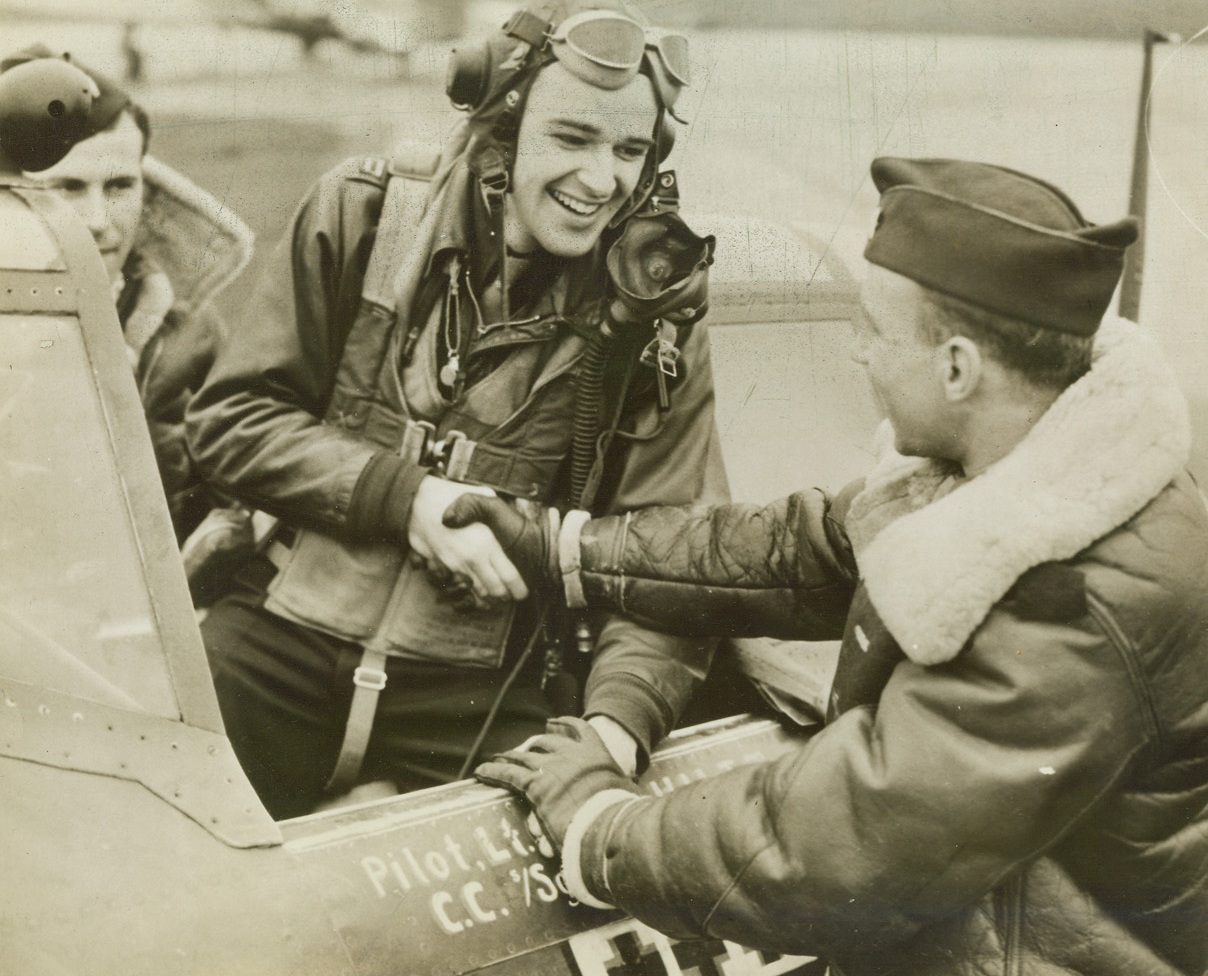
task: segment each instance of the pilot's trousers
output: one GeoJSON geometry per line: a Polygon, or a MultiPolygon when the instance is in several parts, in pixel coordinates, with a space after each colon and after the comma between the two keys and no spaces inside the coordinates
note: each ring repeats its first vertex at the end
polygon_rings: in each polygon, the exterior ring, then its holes
{"type": "MultiPolygon", "coordinates": [[[[264,590],[243,584],[236,591],[213,605],[201,627],[227,732],[239,760],[269,812],[277,819],[309,813],[320,799],[339,752],[352,697],[354,669],[360,664],[361,647],[294,623],[263,609],[264,590]]],[[[390,779],[404,792],[454,780],[506,676],[505,670],[452,667],[391,658],[386,664],[387,684],[382,692],[360,781],[390,779]]],[[[540,732],[553,711],[539,687],[537,674],[523,674],[508,691],[480,751],[482,758],[507,749],[540,732]]]]}

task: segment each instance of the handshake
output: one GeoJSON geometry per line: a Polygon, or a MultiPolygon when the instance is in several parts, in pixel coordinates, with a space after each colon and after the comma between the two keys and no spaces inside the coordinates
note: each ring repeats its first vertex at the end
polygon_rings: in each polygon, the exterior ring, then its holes
{"type": "Polygon", "coordinates": [[[505,554],[515,567],[531,592],[561,596],[562,580],[558,548],[562,525],[560,514],[556,508],[526,506],[524,510],[514,504],[492,495],[466,493],[459,496],[445,509],[442,519],[445,528],[458,529],[480,522],[491,531],[505,554]]]}

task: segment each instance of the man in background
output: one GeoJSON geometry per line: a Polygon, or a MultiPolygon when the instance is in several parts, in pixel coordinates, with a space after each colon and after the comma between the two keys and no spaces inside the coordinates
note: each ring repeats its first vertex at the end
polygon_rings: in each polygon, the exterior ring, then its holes
{"type": "MultiPolygon", "coordinates": [[[[108,274],[130,361],[138,385],[178,543],[183,543],[207,514],[215,500],[194,472],[183,442],[184,407],[208,371],[225,328],[211,301],[240,271],[251,257],[252,231],[217,200],[176,171],[147,155],[151,129],[147,114],[113,79],[77,63],[100,89],[89,116],[87,134],[58,164],[31,177],[57,192],[80,216],[95,240],[108,274]]],[[[57,57],[47,46],[36,45],[0,61],[0,72],[34,59],[57,57]]]]}

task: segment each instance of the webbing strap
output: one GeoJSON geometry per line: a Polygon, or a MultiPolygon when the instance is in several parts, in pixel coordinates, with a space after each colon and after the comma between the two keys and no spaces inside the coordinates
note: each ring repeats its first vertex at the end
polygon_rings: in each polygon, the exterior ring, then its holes
{"type": "Polygon", "coordinates": [[[362,288],[362,297],[388,310],[394,310],[396,305],[395,279],[411,247],[415,244],[417,231],[422,221],[430,187],[430,179],[411,175],[399,174],[390,177],[373,248],[368,263],[362,288]]]}
{"type": "MultiPolygon", "coordinates": [[[[435,171],[436,158],[432,157],[428,164],[410,172],[392,166],[373,248],[367,266],[362,288],[363,298],[391,311],[396,309],[396,280],[412,247],[416,246],[417,232],[424,215],[431,180],[428,170],[435,171]]],[[[371,734],[380,695],[386,684],[385,664],[387,656],[381,634],[377,632],[365,648],[353,678],[354,690],[344,736],[334,770],[326,786],[329,796],[345,792],[353,786],[360,772],[371,734]]],[[[399,588],[396,582],[393,604],[399,588]]]]}
{"type": "Polygon", "coordinates": [[[353,675],[354,690],[344,736],[336,764],[325,790],[330,795],[344,793],[354,785],[361,768],[371,735],[380,693],[386,685],[387,677],[385,670],[386,652],[367,646],[353,675]]]}

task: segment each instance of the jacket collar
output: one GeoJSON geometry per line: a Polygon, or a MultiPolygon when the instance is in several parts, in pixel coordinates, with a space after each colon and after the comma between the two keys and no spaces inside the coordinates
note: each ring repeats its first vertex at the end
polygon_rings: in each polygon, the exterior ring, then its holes
{"type": "Polygon", "coordinates": [[[183,314],[189,314],[217,294],[245,267],[251,257],[253,238],[251,229],[221,202],[178,172],[151,156],[146,156],[143,165],[145,195],[142,218],[133,251],[168,276],[175,298],[174,307],[183,314]]]}
{"type": "Polygon", "coordinates": [[[445,204],[438,207],[435,213],[431,251],[426,268],[426,275],[444,271],[451,256],[457,254],[467,258],[471,255],[487,256],[482,267],[476,270],[475,278],[481,277],[484,269],[494,265],[498,246],[494,240],[489,209],[476,184],[466,172],[458,174],[457,188],[445,197],[445,204]]]}
{"type": "Polygon", "coordinates": [[[903,457],[891,451],[876,467],[852,505],[847,525],[864,583],[877,612],[906,655],[919,664],[930,665],[954,659],[989,612],[1023,573],[1040,563],[1071,558],[1136,514],[1175,477],[1188,460],[1191,438],[1187,405],[1156,343],[1133,323],[1111,317],[1099,328],[1090,372],[1066,389],[1017,447],[978,477],[963,482],[949,465],[933,460],[903,457]]]}
{"type": "Polygon", "coordinates": [[[117,301],[117,309],[126,343],[136,364],[148,342],[158,332],[175,303],[175,294],[169,276],[147,256],[136,250],[131,252],[123,268],[123,286],[117,301]]]}

